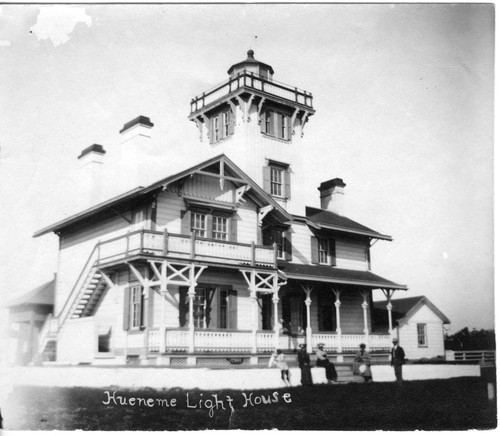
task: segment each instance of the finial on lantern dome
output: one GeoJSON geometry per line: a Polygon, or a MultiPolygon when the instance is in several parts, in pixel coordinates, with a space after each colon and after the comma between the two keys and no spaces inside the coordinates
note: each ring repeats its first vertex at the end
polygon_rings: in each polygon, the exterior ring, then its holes
{"type": "Polygon", "coordinates": [[[254,51],[251,49],[247,51],[248,58],[254,59],[254,51]]]}

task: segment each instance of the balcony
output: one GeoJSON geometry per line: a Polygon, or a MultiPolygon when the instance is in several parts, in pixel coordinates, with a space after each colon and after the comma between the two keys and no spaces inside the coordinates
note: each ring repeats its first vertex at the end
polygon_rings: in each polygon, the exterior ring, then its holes
{"type": "Polygon", "coordinates": [[[277,268],[277,251],[276,247],[263,246],[222,241],[195,237],[194,233],[190,236],[141,229],[106,241],[100,242],[97,246],[97,254],[96,267],[104,264],[117,262],[135,256],[150,256],[167,257],[197,261],[212,262],[222,264],[231,264],[263,267],[270,268],[277,268]]]}
{"type": "Polygon", "coordinates": [[[312,102],[313,98],[311,93],[276,81],[267,79],[257,76],[250,72],[245,71],[235,76],[230,78],[225,82],[202,94],[191,100],[191,115],[211,104],[219,99],[243,89],[254,91],[263,95],[267,94],[291,102],[304,106],[312,110],[313,106],[312,102]]]}

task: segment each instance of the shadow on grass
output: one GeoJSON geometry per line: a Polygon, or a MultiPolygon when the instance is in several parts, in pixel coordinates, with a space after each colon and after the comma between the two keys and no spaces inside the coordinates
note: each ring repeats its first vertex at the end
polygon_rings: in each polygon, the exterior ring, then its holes
{"type": "Polygon", "coordinates": [[[3,409],[4,428],[10,430],[158,430],[246,429],[251,430],[273,429],[288,430],[450,430],[491,429],[496,427],[496,402],[488,400],[486,382],[480,378],[458,378],[446,380],[409,381],[400,386],[394,383],[351,384],[343,385],[320,385],[256,391],[221,390],[208,391],[173,389],[159,390],[147,389],[133,390],[114,387],[100,389],[83,388],[16,387],[3,409]]]}

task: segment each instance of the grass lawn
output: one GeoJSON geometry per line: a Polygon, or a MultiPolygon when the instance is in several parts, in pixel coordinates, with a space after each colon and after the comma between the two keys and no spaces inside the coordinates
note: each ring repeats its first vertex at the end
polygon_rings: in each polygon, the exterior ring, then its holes
{"type": "Polygon", "coordinates": [[[401,387],[394,383],[325,385],[252,391],[224,390],[206,391],[186,391],[181,389],[159,390],[148,389],[132,390],[113,388],[69,388],[17,387],[2,410],[5,430],[152,430],[256,429],[305,430],[448,430],[491,429],[496,427],[496,401],[488,400],[486,381],[482,378],[457,378],[444,380],[406,381],[401,387]]]}

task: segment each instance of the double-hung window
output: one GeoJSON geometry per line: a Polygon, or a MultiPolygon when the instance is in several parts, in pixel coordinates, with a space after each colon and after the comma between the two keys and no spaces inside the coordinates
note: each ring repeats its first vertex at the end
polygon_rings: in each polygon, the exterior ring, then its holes
{"type": "Polygon", "coordinates": [[[276,167],[271,167],[271,195],[277,196],[279,197],[283,197],[283,179],[284,179],[283,175],[284,171],[282,168],[276,167]]]}
{"type": "Polygon", "coordinates": [[[232,115],[230,110],[227,110],[216,115],[211,118],[211,143],[217,142],[229,136],[233,133],[233,124],[232,115]]]}
{"type": "Polygon", "coordinates": [[[283,140],[289,141],[291,138],[291,120],[289,115],[273,110],[267,110],[262,113],[260,122],[261,124],[261,132],[266,135],[283,140]]]}
{"type": "Polygon", "coordinates": [[[418,323],[417,326],[417,336],[418,346],[421,347],[426,347],[427,345],[427,339],[426,324],[422,323],[418,323]]]}
{"type": "Polygon", "coordinates": [[[186,235],[192,233],[198,238],[203,238],[214,239],[222,241],[231,241],[236,242],[237,228],[236,218],[232,216],[229,212],[223,211],[204,210],[202,207],[181,212],[182,227],[181,232],[186,235]]]}
{"type": "Polygon", "coordinates": [[[124,313],[123,318],[123,324],[124,330],[139,329],[143,327],[144,320],[144,303],[143,290],[140,285],[133,285],[125,289],[124,313]]]}
{"type": "Polygon", "coordinates": [[[202,213],[194,212],[191,215],[191,231],[198,237],[207,238],[207,215],[202,213]]]}
{"type": "Polygon", "coordinates": [[[329,264],[328,255],[329,255],[328,250],[328,239],[318,238],[318,259],[320,264],[329,264]]]}
{"type": "Polygon", "coordinates": [[[336,244],[334,239],[330,239],[323,237],[319,237],[311,236],[311,260],[313,264],[318,264],[329,265],[336,266],[336,244]]]}
{"type": "Polygon", "coordinates": [[[220,216],[212,216],[212,236],[214,239],[227,241],[229,239],[228,226],[228,218],[220,216]]]}
{"type": "Polygon", "coordinates": [[[270,159],[268,165],[264,167],[264,173],[263,182],[264,190],[273,196],[282,199],[291,199],[290,169],[288,164],[272,161],[270,159]]]}

